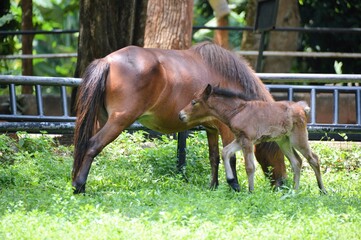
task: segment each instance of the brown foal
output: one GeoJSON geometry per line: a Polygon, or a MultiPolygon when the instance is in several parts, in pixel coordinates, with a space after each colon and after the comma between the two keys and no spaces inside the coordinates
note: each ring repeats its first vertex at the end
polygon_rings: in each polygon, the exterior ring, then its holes
{"type": "Polygon", "coordinates": [[[242,150],[245,160],[246,172],[248,177],[249,191],[254,191],[254,175],[255,171],[254,158],[254,144],[267,141],[275,141],[290,161],[294,174],[294,188],[299,189],[300,172],[302,164],[302,160],[296,151],[297,150],[305,157],[315,173],[320,192],[327,193],[322,181],[319,160],[316,154],[312,152],[308,142],[307,119],[307,114],[310,110],[306,102],[302,102],[281,101],[275,102],[268,102],[253,100],[241,93],[237,93],[224,89],[212,87],[209,83],[205,90],[196,96],[179,114],[179,118],[183,121],[189,123],[194,121],[218,119],[230,127],[235,136],[235,140],[225,147],[222,152],[222,156],[226,172],[227,181],[234,190],[239,190],[239,185],[234,181],[235,177],[230,165],[230,157],[237,151],[242,150]]]}

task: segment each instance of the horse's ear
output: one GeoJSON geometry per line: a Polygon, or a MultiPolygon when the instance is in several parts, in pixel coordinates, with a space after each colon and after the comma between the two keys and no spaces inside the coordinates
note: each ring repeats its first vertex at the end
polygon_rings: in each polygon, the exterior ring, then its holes
{"type": "Polygon", "coordinates": [[[212,87],[210,84],[208,84],[204,92],[205,93],[205,97],[208,98],[212,92],[213,88],[212,87]]]}

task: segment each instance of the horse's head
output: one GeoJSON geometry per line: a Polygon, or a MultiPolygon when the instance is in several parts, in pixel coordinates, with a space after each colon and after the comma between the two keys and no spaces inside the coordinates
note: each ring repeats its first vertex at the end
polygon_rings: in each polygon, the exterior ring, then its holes
{"type": "Polygon", "coordinates": [[[195,96],[190,103],[179,112],[179,118],[181,121],[189,123],[194,122],[204,122],[210,120],[214,120],[214,117],[211,115],[209,105],[207,104],[207,100],[208,100],[213,91],[213,87],[209,84],[207,86],[202,92],[195,94],[195,96]]]}

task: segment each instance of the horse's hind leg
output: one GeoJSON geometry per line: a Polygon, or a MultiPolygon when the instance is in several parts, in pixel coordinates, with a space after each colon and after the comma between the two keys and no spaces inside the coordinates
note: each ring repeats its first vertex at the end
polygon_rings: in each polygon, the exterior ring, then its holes
{"type": "Polygon", "coordinates": [[[274,142],[264,142],[256,145],[255,155],[256,159],[260,164],[265,175],[270,178],[271,184],[277,187],[282,186],[284,180],[287,176],[286,172],[286,168],[284,160],[284,155],[277,144],[274,142]]]}
{"type": "Polygon", "coordinates": [[[115,139],[116,139],[123,130],[131,124],[131,121],[129,121],[129,118],[124,118],[123,114],[116,113],[112,113],[109,117],[107,121],[103,127],[90,139],[82,164],[78,173],[73,181],[73,186],[75,189],[74,193],[80,193],[85,192],[85,186],[90,169],[92,163],[94,159],[104,148],[106,146],[115,139]],[[124,119],[128,119],[128,121],[124,124],[124,119]]]}

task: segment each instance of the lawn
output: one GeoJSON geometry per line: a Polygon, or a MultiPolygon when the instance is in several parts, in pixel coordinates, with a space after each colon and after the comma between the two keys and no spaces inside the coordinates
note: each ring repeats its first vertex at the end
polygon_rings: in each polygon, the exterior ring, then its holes
{"type": "MultiPolygon", "coordinates": [[[[305,162],[302,172],[299,192],[291,189],[292,181],[288,181],[282,190],[271,190],[259,166],[257,168],[255,183],[255,191],[251,194],[247,192],[246,174],[242,162],[238,160],[238,175],[242,189],[240,193],[233,192],[226,184],[223,167],[220,168],[220,187],[216,190],[210,190],[208,186],[210,179],[210,170],[205,133],[196,131],[187,141],[187,165],[185,170],[186,180],[176,170],[176,142],[172,137],[166,136],[150,140],[145,137],[145,132],[139,131],[133,134],[124,133],[98,156],[94,162],[87,183],[87,193],[83,195],[73,195],[70,176],[72,164],[72,147],[58,145],[54,139],[45,135],[36,137],[22,133],[17,141],[0,134],[0,239],[361,239],[361,152],[360,145],[349,143],[345,144],[312,143],[313,150],[320,156],[324,182],[329,194],[325,195],[319,194],[314,173],[305,162]]],[[[289,180],[293,175],[288,168],[289,180]]]]}

